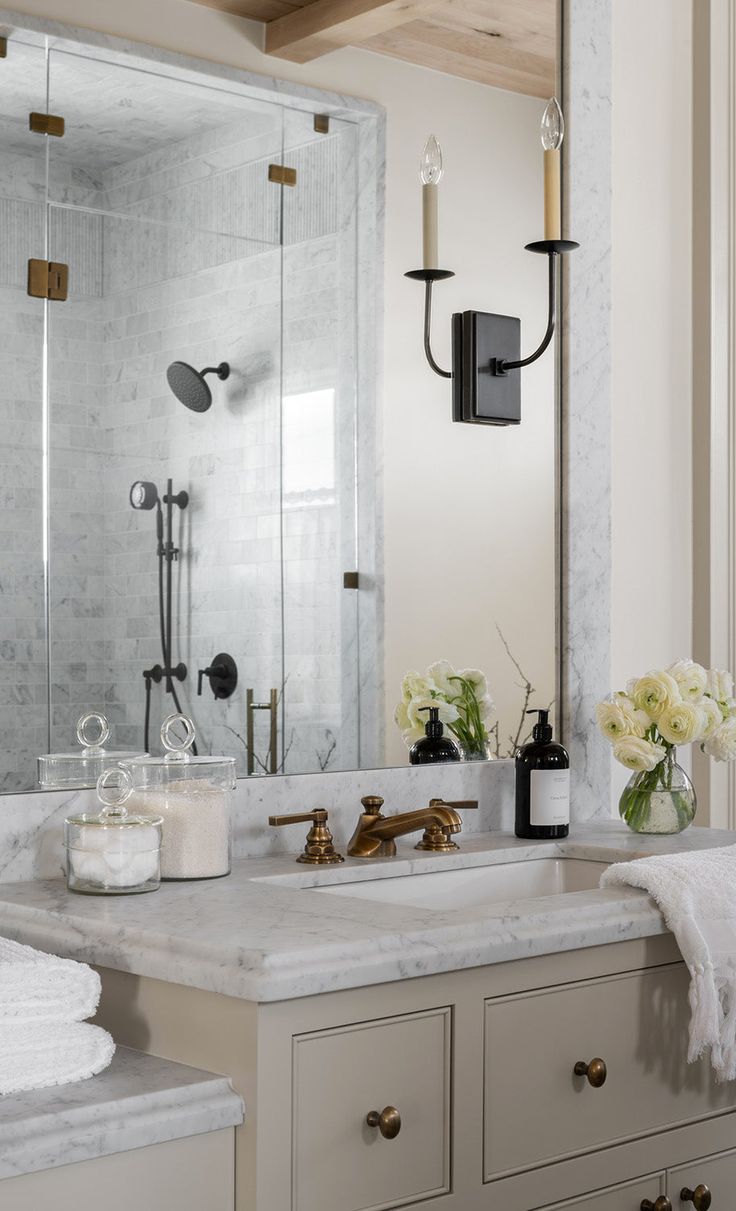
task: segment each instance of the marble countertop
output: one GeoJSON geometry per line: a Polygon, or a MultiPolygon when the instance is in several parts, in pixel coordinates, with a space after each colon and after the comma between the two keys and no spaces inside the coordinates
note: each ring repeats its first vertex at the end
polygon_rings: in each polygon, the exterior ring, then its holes
{"type": "Polygon", "coordinates": [[[62,1086],[0,1097],[0,1180],[176,1139],[237,1126],[243,1121],[243,1100],[231,1089],[229,1079],[122,1047],[118,1048],[109,1068],[94,1078],[62,1086]]]}
{"type": "Polygon", "coordinates": [[[667,929],[654,902],[638,888],[613,888],[514,900],[452,910],[421,908],[314,892],[317,884],[490,865],[556,855],[610,862],[653,854],[687,851],[736,844],[736,832],[692,828],[676,837],[636,836],[618,821],[574,825],[569,839],[561,842],[528,842],[500,832],[459,837],[461,852],[449,855],[421,853],[404,844],[394,859],[348,860],[339,867],[312,868],[295,864],[293,855],[237,861],[230,877],[218,880],[164,884],[158,892],[144,895],[100,898],[70,894],[61,880],[0,884],[0,934],[78,960],[260,1002],[288,999],[665,933],[667,929]]]}

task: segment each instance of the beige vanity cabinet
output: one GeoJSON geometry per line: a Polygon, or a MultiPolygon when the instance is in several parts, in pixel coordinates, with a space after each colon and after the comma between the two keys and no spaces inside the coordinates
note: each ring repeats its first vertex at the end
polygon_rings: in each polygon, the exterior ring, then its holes
{"type": "Polygon", "coordinates": [[[712,1211],[736,1211],[736,1083],[717,1085],[706,1062],[687,1065],[688,977],[670,935],[361,988],[263,1004],[104,970],[100,1019],[122,1042],[228,1076],[246,1103],[246,1123],[236,1131],[235,1211],[390,1211],[394,1208],[425,1208],[429,1211],[641,1211],[641,1204],[669,1197],[674,1211],[689,1211],[679,1196],[686,1184],[707,1184],[713,1192],[712,1211]],[[606,1080],[591,1083],[584,1069],[595,1057],[605,1061],[606,1080]]]}

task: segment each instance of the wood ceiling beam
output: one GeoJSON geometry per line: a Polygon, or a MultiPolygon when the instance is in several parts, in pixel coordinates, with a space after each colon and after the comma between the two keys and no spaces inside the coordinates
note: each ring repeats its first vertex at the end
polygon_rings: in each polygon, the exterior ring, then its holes
{"type": "Polygon", "coordinates": [[[369,38],[379,35],[415,19],[432,8],[440,0],[315,0],[304,7],[270,21],[266,24],[265,53],[303,64],[339,47],[358,44],[369,38]]]}

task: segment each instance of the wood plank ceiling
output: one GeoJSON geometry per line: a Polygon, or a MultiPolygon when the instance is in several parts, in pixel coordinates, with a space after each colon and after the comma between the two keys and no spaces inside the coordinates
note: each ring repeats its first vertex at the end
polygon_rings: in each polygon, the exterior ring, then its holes
{"type": "Polygon", "coordinates": [[[210,7],[266,23],[266,52],[296,62],[307,62],[341,46],[352,45],[496,87],[533,96],[548,97],[554,93],[557,22],[557,0],[308,0],[303,5],[296,0],[195,0],[210,7]]]}

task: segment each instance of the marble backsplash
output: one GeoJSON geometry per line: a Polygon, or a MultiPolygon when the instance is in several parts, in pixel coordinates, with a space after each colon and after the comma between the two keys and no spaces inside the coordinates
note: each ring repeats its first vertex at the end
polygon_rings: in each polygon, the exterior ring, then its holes
{"type": "MultiPolygon", "coordinates": [[[[271,828],[267,816],[326,808],[330,813],[330,823],[338,850],[352,834],[359,813],[361,796],[372,794],[384,796],[386,815],[424,807],[433,796],[452,800],[477,799],[479,809],[463,811],[465,833],[513,829],[514,762],[504,761],[371,770],[242,779],[237,782],[234,804],[233,852],[236,858],[300,851],[306,835],[306,825],[271,828]]],[[[71,792],[33,792],[0,797],[0,883],[61,876],[63,860],[63,823],[66,816],[85,810],[94,810],[95,791],[86,790],[71,792]]]]}

